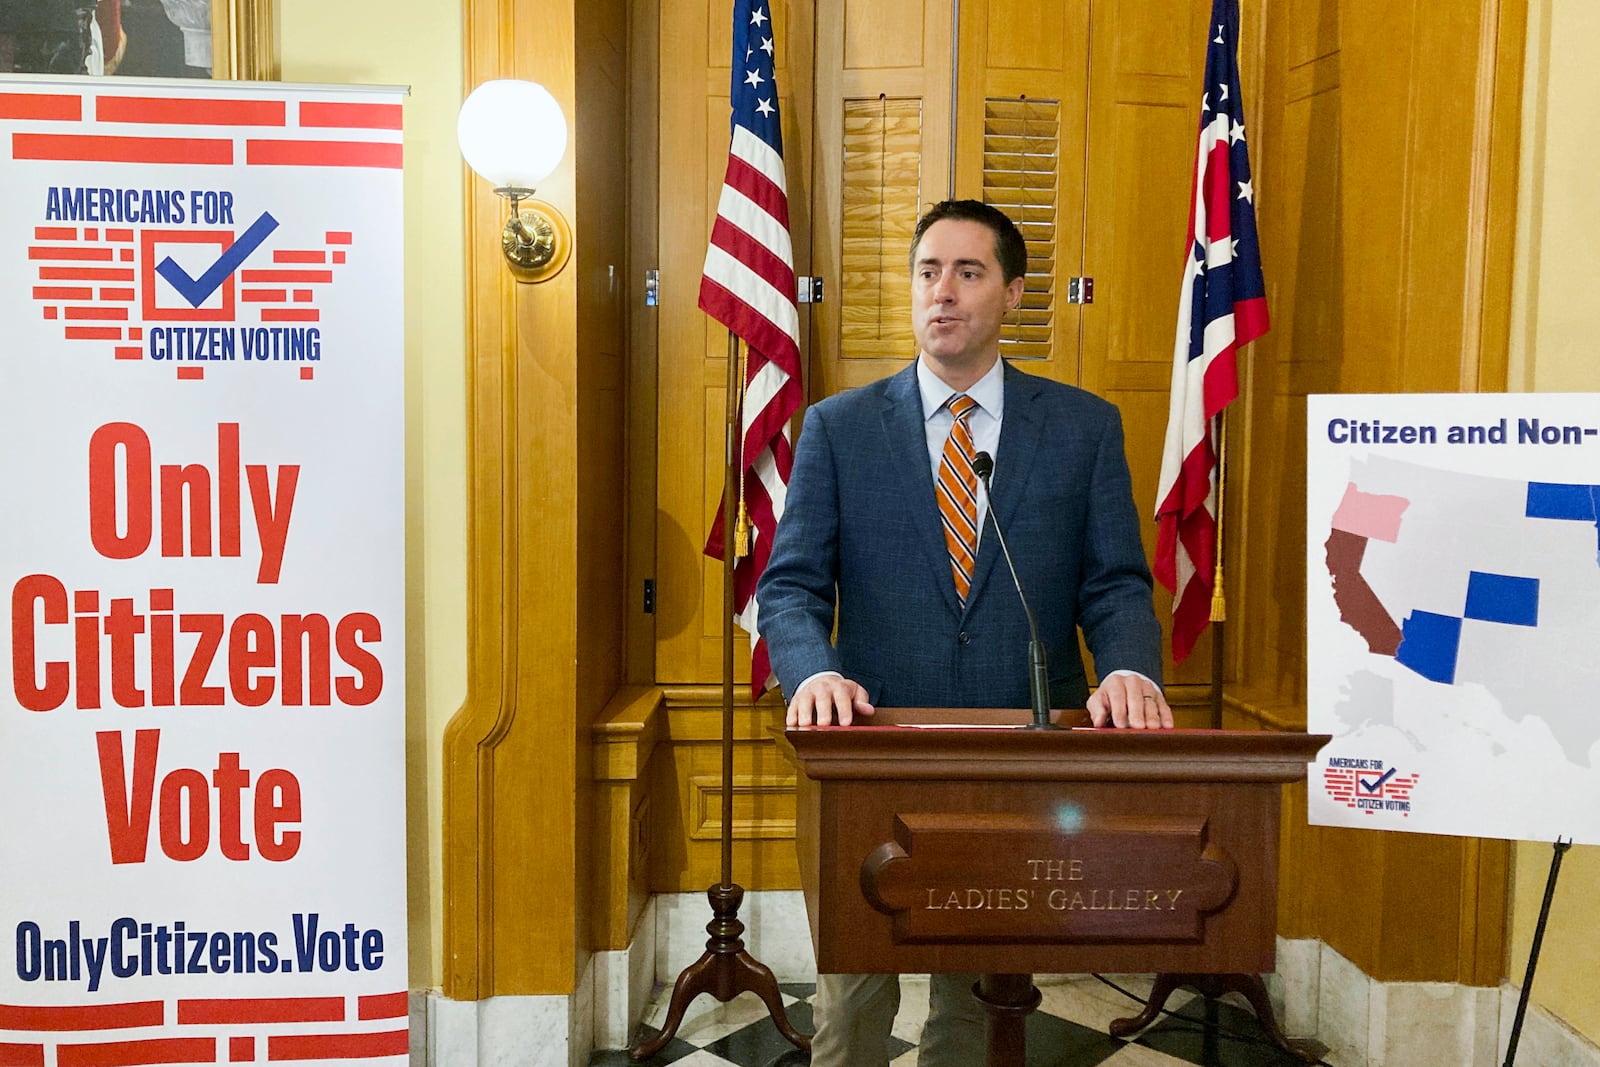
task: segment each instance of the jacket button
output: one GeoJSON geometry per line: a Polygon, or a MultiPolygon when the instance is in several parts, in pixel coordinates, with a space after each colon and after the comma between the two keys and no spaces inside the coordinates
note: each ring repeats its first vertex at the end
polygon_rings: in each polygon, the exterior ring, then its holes
{"type": "Polygon", "coordinates": [[[965,631],[961,631],[958,636],[958,640],[960,644],[965,645],[969,643],[970,639],[969,634],[965,631]]]}

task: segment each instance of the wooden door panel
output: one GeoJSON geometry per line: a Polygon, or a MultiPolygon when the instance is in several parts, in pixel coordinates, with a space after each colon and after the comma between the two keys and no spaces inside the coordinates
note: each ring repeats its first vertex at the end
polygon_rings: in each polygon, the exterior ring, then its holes
{"type": "MultiPolygon", "coordinates": [[[[1050,46],[1069,39],[1069,24],[1084,22],[1085,4],[1067,2],[1041,3],[1036,0],[987,0],[987,31],[983,58],[989,71],[1022,70],[1065,72],[1076,57],[1073,52],[1063,53],[1050,46]]],[[[1081,78],[1080,68],[1072,72],[1081,78]]]]}
{"type": "Polygon", "coordinates": [[[1081,273],[1084,121],[1089,5],[1081,0],[1037,4],[1024,0],[970,0],[962,5],[956,155],[956,194],[998,206],[1019,223],[1029,247],[1028,277],[1021,307],[1008,316],[1001,337],[1002,355],[1034,373],[1073,384],[1079,380],[1079,307],[1065,302],[1066,279],[1081,273]]]}
{"type": "Polygon", "coordinates": [[[843,68],[850,70],[879,70],[898,67],[914,69],[920,82],[925,59],[925,38],[908,29],[923,24],[929,4],[924,0],[847,0],[842,4],[843,32],[842,52],[843,68]]]}
{"type": "Polygon", "coordinates": [[[1188,200],[1192,183],[1206,28],[1210,7],[1208,0],[1125,0],[1096,5],[1087,158],[1085,272],[1095,277],[1095,301],[1084,322],[1085,386],[1098,392],[1107,387],[1105,371],[1121,362],[1150,362],[1163,367],[1161,389],[1169,385],[1179,281],[1187,248],[1188,200]]]}
{"type": "Polygon", "coordinates": [[[916,354],[910,326],[908,251],[915,223],[928,204],[947,196],[949,167],[951,6],[948,0],[820,0],[817,4],[816,166],[813,172],[814,260],[830,291],[825,303],[813,306],[813,344],[808,365],[807,397],[813,400],[893,374],[916,354]]]}
{"type": "MultiPolygon", "coordinates": [[[[1142,513],[1153,515],[1168,408],[1179,288],[1185,254],[1210,0],[1103,0],[1093,6],[1085,170],[1083,274],[1094,278],[1094,301],[1082,315],[1082,385],[1117,404],[1122,413],[1136,503],[1142,513]]],[[[1206,683],[1210,677],[1209,630],[1182,667],[1166,666],[1167,683],[1206,683]]],[[[1156,589],[1157,614],[1169,634],[1168,594],[1156,589]]],[[[1154,556],[1154,521],[1143,531],[1147,556],[1154,556]]]]}

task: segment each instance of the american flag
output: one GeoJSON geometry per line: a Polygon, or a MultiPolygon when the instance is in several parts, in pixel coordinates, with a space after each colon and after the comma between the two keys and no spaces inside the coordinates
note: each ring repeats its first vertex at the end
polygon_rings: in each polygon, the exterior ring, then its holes
{"type": "MultiPolygon", "coordinates": [[[[782,513],[793,459],[788,422],[802,402],[797,309],[777,89],[774,79],[775,39],[766,0],[734,0],[731,86],[732,130],[728,162],[700,288],[699,306],[749,347],[742,405],[742,494],[751,525],[750,553],[737,560],[734,571],[734,620],[752,636],[752,692],[757,696],[775,684],[765,644],[758,635],[755,587],[770,555],[772,537],[782,513]]],[[[712,558],[723,559],[723,515],[720,508],[705,551],[712,558]]]]}
{"type": "Polygon", "coordinates": [[[1189,247],[1179,303],[1169,415],[1157,499],[1158,538],[1154,574],[1174,594],[1172,641],[1174,660],[1181,663],[1208,622],[1216,558],[1217,416],[1238,394],[1236,349],[1266,332],[1269,324],[1255,220],[1254,192],[1248,160],[1237,63],[1238,8],[1236,0],[1213,0],[1191,200],[1189,247]]]}

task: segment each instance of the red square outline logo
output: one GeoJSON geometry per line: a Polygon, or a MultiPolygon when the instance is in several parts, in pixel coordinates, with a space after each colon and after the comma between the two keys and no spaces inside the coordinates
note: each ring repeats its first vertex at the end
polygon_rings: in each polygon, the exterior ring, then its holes
{"type": "Polygon", "coordinates": [[[226,230],[170,230],[148,229],[141,232],[142,318],[147,321],[235,321],[235,275],[231,274],[222,283],[221,290],[223,299],[221,308],[157,307],[155,301],[155,289],[157,274],[155,270],[155,247],[157,243],[219,244],[219,251],[225,251],[233,244],[235,234],[226,230]]]}

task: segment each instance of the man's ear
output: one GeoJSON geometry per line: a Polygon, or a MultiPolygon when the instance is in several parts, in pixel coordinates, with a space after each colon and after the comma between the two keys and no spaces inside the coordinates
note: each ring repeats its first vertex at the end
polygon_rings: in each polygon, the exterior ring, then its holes
{"type": "Polygon", "coordinates": [[[1019,304],[1025,288],[1025,280],[1024,276],[1017,276],[1007,286],[1007,311],[1014,310],[1019,304]]]}

